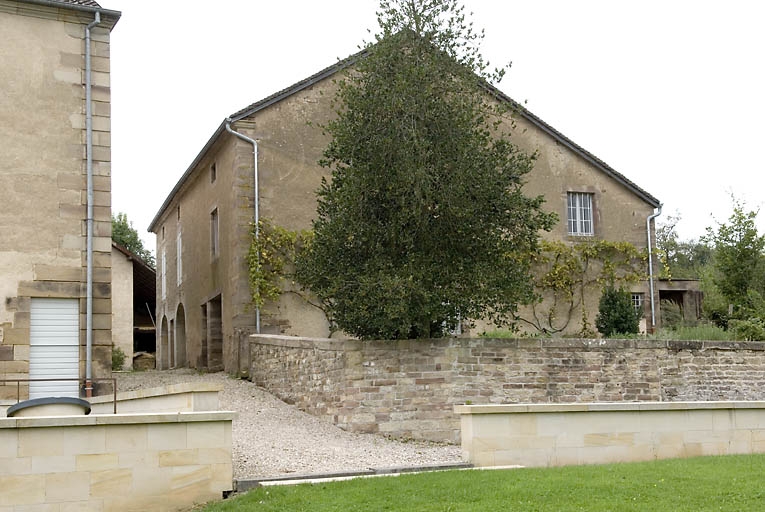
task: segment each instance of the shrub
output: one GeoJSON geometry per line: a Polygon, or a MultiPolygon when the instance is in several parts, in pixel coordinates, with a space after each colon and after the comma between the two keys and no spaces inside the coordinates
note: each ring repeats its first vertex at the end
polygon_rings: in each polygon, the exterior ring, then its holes
{"type": "Polygon", "coordinates": [[[119,347],[113,345],[112,350],[112,371],[122,371],[125,361],[127,357],[123,350],[119,347]]]}
{"type": "Polygon", "coordinates": [[[608,286],[604,290],[599,303],[599,312],[596,318],[596,327],[601,334],[606,337],[616,334],[636,334],[639,330],[639,323],[640,315],[633,305],[630,293],[622,288],[616,289],[612,286],[608,286]]]}
{"type": "Polygon", "coordinates": [[[736,340],[755,341],[765,340],[765,322],[759,318],[752,318],[745,320],[729,320],[729,329],[734,335],[736,340]]]}

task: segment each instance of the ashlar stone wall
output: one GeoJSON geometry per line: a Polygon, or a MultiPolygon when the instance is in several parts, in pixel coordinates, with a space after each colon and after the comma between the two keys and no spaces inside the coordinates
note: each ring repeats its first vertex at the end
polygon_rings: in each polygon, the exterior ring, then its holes
{"type": "Polygon", "coordinates": [[[460,442],[459,417],[453,412],[456,404],[480,404],[728,400],[763,400],[765,396],[765,343],[685,341],[572,339],[528,339],[514,340],[479,338],[473,339],[455,338],[431,340],[370,341],[318,339],[265,335],[254,335],[250,344],[250,379],[284,400],[351,431],[377,432],[395,437],[460,442]]]}

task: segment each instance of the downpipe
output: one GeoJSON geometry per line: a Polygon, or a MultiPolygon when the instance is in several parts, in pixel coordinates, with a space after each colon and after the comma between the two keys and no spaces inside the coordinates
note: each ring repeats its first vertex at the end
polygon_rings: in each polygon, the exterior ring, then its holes
{"type": "Polygon", "coordinates": [[[87,215],[86,219],[87,227],[86,258],[86,358],[85,397],[92,397],[93,388],[92,383],[92,357],[93,335],[93,253],[94,219],[93,153],[92,98],[91,29],[101,23],[100,12],[96,11],[94,21],[87,25],[85,31],[85,75],[86,129],[86,163],[87,185],[87,215]]]}
{"type": "MultiPolygon", "coordinates": [[[[253,145],[253,169],[254,191],[254,209],[255,239],[257,243],[259,240],[259,190],[258,167],[258,144],[257,140],[251,138],[241,133],[235,131],[231,128],[232,118],[227,118],[225,122],[225,127],[228,132],[237,137],[253,145]]],[[[260,334],[261,330],[260,311],[260,307],[256,305],[256,333],[260,334]]],[[[259,253],[257,256],[259,265],[259,253]]]]}
{"type": "Polygon", "coordinates": [[[649,280],[650,299],[651,311],[651,332],[655,331],[656,322],[655,313],[654,282],[653,262],[652,253],[651,221],[661,215],[663,206],[661,203],[658,208],[654,210],[654,213],[648,216],[646,220],[646,224],[648,248],[648,258],[649,280]]]}

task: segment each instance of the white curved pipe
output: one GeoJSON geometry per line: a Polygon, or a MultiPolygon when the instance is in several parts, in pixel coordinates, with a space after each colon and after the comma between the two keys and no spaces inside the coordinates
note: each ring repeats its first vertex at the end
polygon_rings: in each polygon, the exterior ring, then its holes
{"type": "MultiPolygon", "coordinates": [[[[259,206],[258,151],[258,142],[254,139],[235,131],[231,127],[232,119],[227,117],[225,127],[228,132],[253,145],[253,159],[254,199],[254,210],[255,236],[256,242],[259,241],[259,206]]],[[[260,324],[260,307],[256,305],[256,333],[260,334],[261,329],[260,324]]]]}

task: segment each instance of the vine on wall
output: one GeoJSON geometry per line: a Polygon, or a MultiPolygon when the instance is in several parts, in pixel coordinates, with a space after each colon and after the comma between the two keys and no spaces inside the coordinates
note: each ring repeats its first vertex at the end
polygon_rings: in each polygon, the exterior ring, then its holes
{"type": "Polygon", "coordinates": [[[589,318],[586,301],[587,293],[593,289],[602,289],[605,285],[628,284],[636,283],[646,278],[647,251],[637,249],[634,245],[627,242],[615,242],[599,240],[582,242],[571,245],[560,242],[542,241],[541,250],[534,258],[535,278],[535,288],[539,295],[539,301],[531,306],[531,318],[518,317],[519,321],[545,334],[555,334],[566,330],[578,311],[581,323],[580,336],[589,337],[595,334],[589,318]]]}
{"type": "Polygon", "coordinates": [[[252,304],[257,307],[262,307],[268,301],[277,301],[285,289],[284,283],[288,280],[293,282],[296,256],[309,243],[312,237],[312,231],[308,230],[293,231],[273,224],[268,219],[261,219],[259,225],[259,237],[255,237],[255,223],[251,224],[251,239],[247,257],[248,267],[248,276],[250,287],[252,304]]]}

